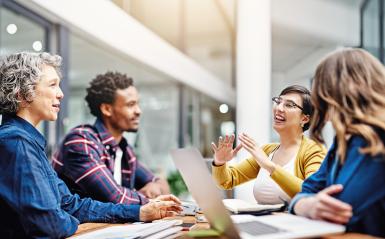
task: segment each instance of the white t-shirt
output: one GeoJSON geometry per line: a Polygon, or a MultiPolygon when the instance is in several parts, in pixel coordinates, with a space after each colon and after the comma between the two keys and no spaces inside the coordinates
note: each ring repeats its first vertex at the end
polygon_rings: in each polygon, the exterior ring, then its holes
{"type": "MultiPolygon", "coordinates": [[[[281,198],[289,202],[291,198],[287,195],[275,181],[270,177],[270,173],[265,169],[261,168],[257,177],[254,185],[253,190],[254,197],[259,204],[279,204],[284,202],[279,198],[281,198]]],[[[287,164],[282,167],[285,170],[294,175],[294,165],[296,154],[287,164]]],[[[269,161],[273,158],[275,151],[269,154],[269,161]]]]}
{"type": "Polygon", "coordinates": [[[118,185],[120,185],[122,184],[122,180],[121,165],[123,151],[118,147],[117,146],[117,150],[115,155],[114,166],[114,175],[113,173],[114,178],[118,185]]]}

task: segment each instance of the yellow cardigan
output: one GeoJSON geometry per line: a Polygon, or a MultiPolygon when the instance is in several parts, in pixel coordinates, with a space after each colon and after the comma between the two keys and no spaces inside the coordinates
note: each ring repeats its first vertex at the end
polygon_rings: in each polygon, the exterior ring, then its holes
{"type": "MultiPolygon", "coordinates": [[[[291,198],[301,191],[302,181],[318,170],[326,154],[326,148],[322,145],[318,144],[314,141],[304,136],[303,135],[300,147],[295,160],[295,164],[294,175],[290,173],[278,165],[276,165],[275,169],[270,176],[291,198]]],[[[219,166],[212,166],[212,173],[214,178],[223,189],[229,189],[253,179],[257,177],[260,167],[254,158],[249,158],[237,164],[230,166],[226,164],[219,166]]],[[[268,155],[276,149],[280,145],[276,143],[263,145],[262,150],[268,155]]]]}

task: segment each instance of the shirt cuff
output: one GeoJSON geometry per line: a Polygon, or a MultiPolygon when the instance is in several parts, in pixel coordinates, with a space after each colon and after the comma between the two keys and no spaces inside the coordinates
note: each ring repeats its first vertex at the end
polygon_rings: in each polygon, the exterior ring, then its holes
{"type": "Polygon", "coordinates": [[[124,217],[130,221],[132,221],[136,222],[140,221],[140,209],[141,205],[126,205],[120,204],[124,206],[125,206],[124,215],[124,217]]]}
{"type": "Polygon", "coordinates": [[[296,215],[295,211],[294,210],[295,204],[301,199],[315,195],[314,193],[300,193],[296,195],[291,201],[289,205],[288,212],[289,210],[289,213],[296,215]]]}

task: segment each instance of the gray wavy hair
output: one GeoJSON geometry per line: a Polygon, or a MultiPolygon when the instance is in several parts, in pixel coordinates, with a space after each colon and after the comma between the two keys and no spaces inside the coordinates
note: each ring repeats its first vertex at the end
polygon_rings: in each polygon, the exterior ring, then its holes
{"type": "Polygon", "coordinates": [[[0,114],[13,114],[18,112],[21,100],[25,100],[27,102],[32,102],[35,96],[35,88],[42,75],[42,69],[43,65],[48,65],[54,67],[58,74],[60,74],[59,67],[60,69],[62,57],[56,55],[52,55],[45,52],[41,53],[21,52],[19,53],[11,54],[4,57],[0,60],[0,114]]]}

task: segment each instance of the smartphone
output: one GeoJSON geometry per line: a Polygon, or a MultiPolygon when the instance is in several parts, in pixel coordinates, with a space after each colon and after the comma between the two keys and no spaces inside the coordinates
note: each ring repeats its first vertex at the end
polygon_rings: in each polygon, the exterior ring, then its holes
{"type": "Polygon", "coordinates": [[[196,223],[181,223],[183,224],[179,225],[180,226],[184,229],[181,230],[185,231],[189,231],[195,224],[196,223]]]}

